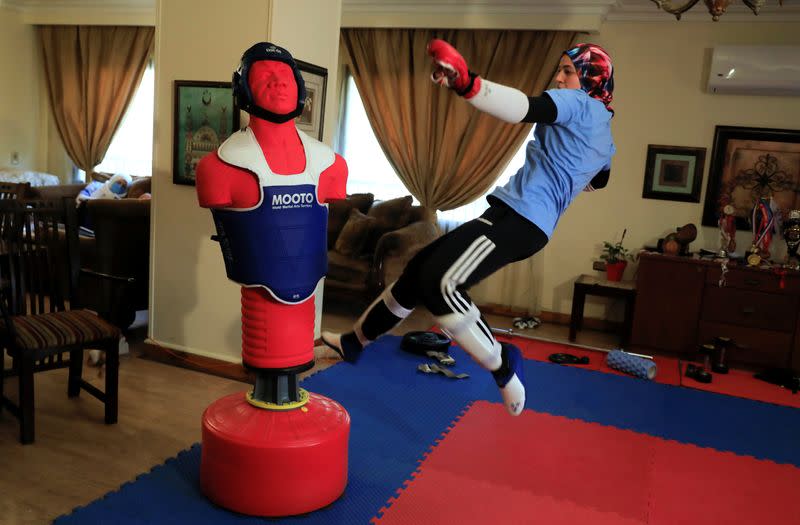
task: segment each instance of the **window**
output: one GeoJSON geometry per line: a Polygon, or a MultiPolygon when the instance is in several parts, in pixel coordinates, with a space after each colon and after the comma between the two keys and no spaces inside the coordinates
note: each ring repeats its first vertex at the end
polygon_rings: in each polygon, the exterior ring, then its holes
{"type": "MultiPolygon", "coordinates": [[[[152,176],[152,160],[154,100],[154,64],[150,62],[145,71],[141,82],[111,142],[102,163],[95,167],[95,171],[107,173],[117,173],[140,176],[152,176]]],[[[79,169],[79,178],[85,181],[85,173],[79,169]]]]}
{"type": "MultiPolygon", "coordinates": [[[[348,193],[373,193],[376,199],[384,200],[403,196],[409,193],[386,158],[372,130],[352,75],[347,75],[339,143],[340,152],[347,162],[349,173],[347,188],[348,193]]],[[[448,229],[479,216],[488,206],[485,196],[459,208],[438,213],[439,221],[448,229]]],[[[531,132],[489,192],[496,186],[505,184],[523,164],[527,142],[533,138],[533,128],[531,132]]]]}

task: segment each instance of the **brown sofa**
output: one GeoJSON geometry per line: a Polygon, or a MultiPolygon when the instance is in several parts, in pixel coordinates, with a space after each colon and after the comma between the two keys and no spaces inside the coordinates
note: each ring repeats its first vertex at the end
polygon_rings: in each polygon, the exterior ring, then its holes
{"type": "MultiPolygon", "coordinates": [[[[79,236],[81,266],[97,272],[120,278],[116,280],[84,278],[85,289],[79,290],[79,297],[86,307],[95,311],[124,330],[134,321],[136,311],[148,309],[150,234],[150,200],[137,198],[143,193],[150,193],[150,178],[142,178],[134,181],[128,193],[129,198],[119,199],[97,199],[83,202],[78,211],[79,222],[84,228],[79,236]]],[[[63,185],[31,188],[25,198],[32,200],[75,198],[86,185],[82,184],[63,185]]]]}
{"type": "Polygon", "coordinates": [[[370,301],[387,285],[397,279],[410,258],[440,235],[435,211],[421,206],[413,206],[411,196],[385,201],[374,201],[373,194],[353,194],[342,200],[330,203],[328,226],[328,272],[325,282],[325,292],[343,293],[370,301]]]}

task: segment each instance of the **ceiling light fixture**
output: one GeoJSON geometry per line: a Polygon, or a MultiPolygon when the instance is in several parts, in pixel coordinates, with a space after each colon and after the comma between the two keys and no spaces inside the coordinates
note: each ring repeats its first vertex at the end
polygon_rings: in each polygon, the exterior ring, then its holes
{"type": "MultiPolygon", "coordinates": [[[[700,1],[698,0],[690,0],[679,6],[675,7],[672,1],[668,0],[651,0],[660,8],[667,12],[675,15],[676,19],[680,20],[682,14],[690,9],[700,1]]],[[[714,21],[718,21],[721,15],[725,13],[727,8],[732,2],[732,0],[702,0],[707,7],[714,21]]],[[[755,15],[758,15],[760,9],[766,2],[766,0],[741,0],[752,10],[755,15]]],[[[779,4],[782,5],[782,0],[779,0],[779,4]]]]}

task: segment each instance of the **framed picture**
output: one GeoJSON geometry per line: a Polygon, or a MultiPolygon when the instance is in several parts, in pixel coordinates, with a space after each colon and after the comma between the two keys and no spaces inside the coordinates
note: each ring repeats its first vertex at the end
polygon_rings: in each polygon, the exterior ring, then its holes
{"type": "Polygon", "coordinates": [[[716,126],[702,222],[706,226],[717,226],[719,209],[728,204],[732,205],[735,211],[737,229],[750,229],[749,220],[755,203],[762,197],[773,197],[779,209],[786,211],[800,208],[800,130],[792,130],[723,126],[716,126]]]}
{"type": "Polygon", "coordinates": [[[706,148],[701,148],[674,146],[648,145],[643,192],[643,198],[690,202],[699,202],[702,185],[706,148]]]}
{"type": "Polygon", "coordinates": [[[218,148],[220,144],[239,128],[239,111],[234,99],[230,82],[191,81],[175,81],[174,103],[173,170],[173,184],[195,185],[195,169],[201,158],[218,148]]]}
{"type": "Polygon", "coordinates": [[[304,110],[295,120],[297,128],[318,140],[322,141],[327,79],[327,69],[319,66],[296,60],[297,67],[300,71],[305,83],[306,95],[304,110]]]}

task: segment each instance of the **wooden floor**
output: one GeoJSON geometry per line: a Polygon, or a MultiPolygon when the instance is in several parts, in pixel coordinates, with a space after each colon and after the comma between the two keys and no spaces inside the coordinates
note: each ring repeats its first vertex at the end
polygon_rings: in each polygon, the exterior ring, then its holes
{"type": "MultiPolygon", "coordinates": [[[[36,374],[36,443],[24,446],[18,443],[18,421],[7,412],[0,415],[0,525],[35,524],[47,523],[78,506],[89,503],[200,440],[200,419],[205,406],[227,394],[247,390],[248,384],[155,362],[139,357],[146,329],[140,323],[129,336],[131,352],[121,357],[119,424],[104,425],[102,404],[84,392],[76,399],[67,399],[67,371],[63,369],[36,374]]],[[[360,306],[326,302],[322,329],[347,330],[360,313],[360,306]]],[[[606,348],[614,347],[616,336],[584,330],[579,335],[578,343],[606,348]]],[[[427,329],[433,324],[429,314],[415,312],[408,320],[395,329],[395,333],[427,329]]],[[[566,342],[568,327],[543,325],[526,333],[547,339],[566,342]]],[[[99,387],[103,387],[102,369],[86,367],[83,376],[99,387]]],[[[494,327],[507,328],[511,326],[511,319],[488,315],[487,319],[494,327]]],[[[6,381],[5,394],[15,399],[16,379],[6,381]]],[[[323,358],[317,367],[331,366],[332,361],[323,358]]]]}

